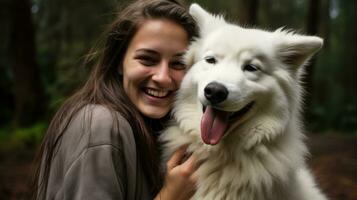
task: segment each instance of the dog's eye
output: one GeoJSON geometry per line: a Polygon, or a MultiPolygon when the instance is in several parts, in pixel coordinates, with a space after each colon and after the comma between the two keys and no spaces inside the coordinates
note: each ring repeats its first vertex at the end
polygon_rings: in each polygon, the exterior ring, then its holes
{"type": "Polygon", "coordinates": [[[246,64],[245,66],[244,64],[243,70],[245,71],[254,72],[259,70],[259,67],[256,66],[252,64],[246,64]]]}
{"type": "Polygon", "coordinates": [[[216,58],[212,56],[207,56],[204,58],[206,62],[212,64],[216,64],[217,62],[216,58]]]}

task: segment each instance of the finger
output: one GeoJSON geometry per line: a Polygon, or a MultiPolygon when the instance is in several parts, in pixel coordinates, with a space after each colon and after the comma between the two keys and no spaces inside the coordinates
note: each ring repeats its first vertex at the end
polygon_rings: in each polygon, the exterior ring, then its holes
{"type": "Polygon", "coordinates": [[[167,163],[167,167],[169,171],[170,170],[174,168],[176,166],[180,164],[180,162],[184,156],[187,148],[187,146],[183,146],[179,148],[172,156],[167,163]]]}
{"type": "Polygon", "coordinates": [[[205,161],[206,163],[207,159],[199,159],[201,160],[196,160],[195,166],[197,170],[205,161]]]}
{"type": "Polygon", "coordinates": [[[185,162],[183,162],[181,166],[182,166],[182,170],[187,174],[192,174],[196,169],[196,157],[193,153],[185,162]]]}
{"type": "Polygon", "coordinates": [[[180,161],[180,165],[181,164],[188,160],[192,154],[192,153],[185,152],[185,153],[180,161]]]}

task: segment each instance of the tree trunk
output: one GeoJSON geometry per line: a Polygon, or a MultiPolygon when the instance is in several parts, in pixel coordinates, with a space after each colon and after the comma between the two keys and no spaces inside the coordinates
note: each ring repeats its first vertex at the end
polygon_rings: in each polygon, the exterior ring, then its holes
{"type": "Polygon", "coordinates": [[[354,24],[357,17],[356,11],[357,7],[357,2],[353,0],[349,0],[345,2],[344,9],[346,21],[345,27],[346,26],[344,35],[345,41],[344,55],[345,55],[344,61],[342,61],[346,64],[341,66],[341,71],[345,72],[340,74],[340,79],[344,86],[346,98],[345,99],[352,105],[353,100],[355,100],[357,95],[356,89],[357,83],[356,79],[357,69],[356,65],[357,51],[356,47],[357,41],[357,28],[354,24]]]}
{"type": "Polygon", "coordinates": [[[0,127],[6,126],[12,119],[12,111],[14,110],[13,101],[13,94],[11,90],[12,84],[8,66],[8,57],[7,53],[8,51],[7,46],[9,34],[9,15],[10,17],[9,7],[11,0],[0,0],[0,39],[0,97],[0,103],[1,107],[0,116],[0,127]]]}
{"type": "MultiPolygon", "coordinates": [[[[312,35],[317,35],[318,31],[320,15],[319,13],[320,9],[320,0],[310,0],[308,6],[307,27],[307,34],[312,35]]],[[[312,97],[313,91],[313,81],[314,73],[315,59],[313,58],[310,62],[308,66],[306,66],[306,72],[305,81],[304,79],[305,85],[306,95],[305,97],[306,101],[306,105],[308,108],[311,104],[312,97]]]]}
{"type": "Polygon", "coordinates": [[[324,49],[329,49],[330,43],[330,22],[331,24],[330,15],[330,2],[329,0],[327,1],[322,1],[321,4],[321,18],[319,23],[319,27],[318,31],[321,36],[324,40],[324,49]]]}
{"type": "Polygon", "coordinates": [[[242,25],[257,25],[257,17],[259,5],[259,0],[241,0],[238,2],[239,14],[238,12],[239,19],[239,23],[242,25]]]}
{"type": "MultiPolygon", "coordinates": [[[[323,48],[323,52],[319,55],[324,56],[331,55],[330,42],[330,25],[331,21],[330,16],[330,2],[329,0],[327,1],[321,1],[321,17],[320,19],[318,32],[321,37],[322,37],[324,41],[323,48]]],[[[321,102],[324,102],[326,106],[326,98],[329,98],[330,94],[328,83],[326,81],[327,78],[320,79],[318,80],[312,80],[314,89],[315,88],[317,88],[312,95],[314,104],[321,104],[321,102]]],[[[329,66],[321,66],[324,67],[324,68],[329,66]]]]}
{"type": "Polygon", "coordinates": [[[35,44],[34,29],[32,21],[30,0],[11,0],[11,19],[10,32],[9,45],[10,63],[13,76],[14,86],[15,105],[14,118],[14,126],[25,126],[29,125],[37,120],[39,120],[44,113],[46,106],[46,101],[38,67],[36,60],[36,51],[35,44]]]}

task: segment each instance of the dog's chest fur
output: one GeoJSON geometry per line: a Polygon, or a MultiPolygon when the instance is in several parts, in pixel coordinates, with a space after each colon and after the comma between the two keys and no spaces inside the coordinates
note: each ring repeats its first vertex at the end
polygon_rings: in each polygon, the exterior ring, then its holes
{"type": "Polygon", "coordinates": [[[270,200],[287,199],[295,199],[291,190],[285,187],[294,187],[297,170],[302,165],[304,156],[306,149],[302,142],[295,138],[290,134],[284,134],[272,144],[261,144],[250,149],[245,149],[238,137],[234,138],[235,133],[228,135],[233,137],[226,139],[216,146],[211,146],[203,144],[200,138],[196,137],[192,129],[186,133],[177,126],[171,126],[168,130],[163,133],[161,139],[166,142],[166,153],[170,153],[176,150],[181,145],[189,144],[188,150],[194,152],[198,158],[206,160],[197,171],[199,179],[195,196],[191,199],[211,199],[254,200],[270,200]],[[290,194],[285,193],[290,190],[290,194]]]}

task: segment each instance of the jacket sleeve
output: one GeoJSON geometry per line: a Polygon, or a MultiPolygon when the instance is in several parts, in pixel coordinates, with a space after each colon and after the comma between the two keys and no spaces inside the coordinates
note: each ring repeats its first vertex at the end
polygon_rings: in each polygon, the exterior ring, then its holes
{"type": "MultiPolygon", "coordinates": [[[[132,199],[130,194],[135,193],[132,185],[135,185],[135,172],[136,161],[135,152],[135,145],[134,138],[127,139],[127,137],[132,136],[132,131],[130,126],[124,118],[114,118],[110,111],[103,107],[96,106],[91,111],[92,114],[80,115],[69,128],[68,132],[62,142],[62,156],[58,156],[59,163],[66,163],[64,168],[63,175],[58,175],[63,178],[60,191],[53,191],[57,194],[55,199],[95,200],[128,199],[132,199]],[[113,128],[116,120],[118,120],[119,128],[113,128]],[[90,124],[90,129],[80,127],[90,124]],[[91,119],[91,123],[87,123],[86,119],[91,119]],[[128,144],[133,143],[130,147],[128,144]],[[127,177],[129,173],[131,177],[127,177]],[[86,116],[93,116],[89,118],[86,116]]],[[[53,170],[59,172],[61,170],[53,170]]]]}
{"type": "Polygon", "coordinates": [[[99,145],[87,148],[83,152],[72,164],[64,177],[64,192],[63,190],[64,199],[76,199],[95,200],[104,199],[108,200],[113,199],[126,199],[125,194],[125,185],[124,181],[126,178],[123,160],[123,156],[121,150],[111,145],[99,145]]]}

